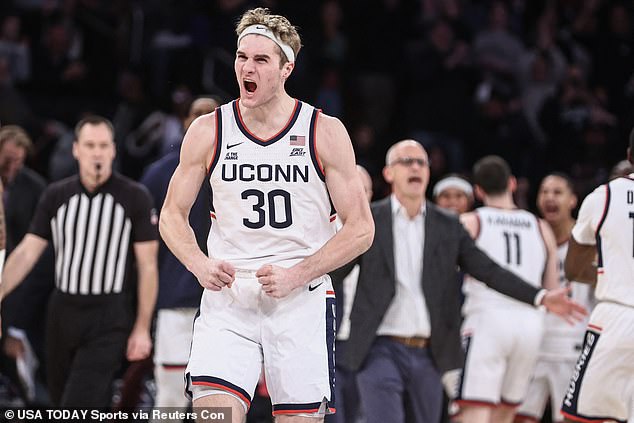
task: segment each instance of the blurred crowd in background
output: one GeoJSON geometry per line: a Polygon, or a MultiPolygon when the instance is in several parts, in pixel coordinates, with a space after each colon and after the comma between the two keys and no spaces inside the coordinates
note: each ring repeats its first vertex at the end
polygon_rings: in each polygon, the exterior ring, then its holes
{"type": "Polygon", "coordinates": [[[506,158],[520,181],[518,204],[532,209],[538,181],[547,171],[558,170],[571,174],[581,195],[603,181],[626,149],[627,135],[634,123],[634,13],[631,2],[592,0],[305,0],[7,0],[0,2],[0,123],[22,125],[34,141],[34,150],[26,163],[50,182],[74,173],[75,165],[71,155],[72,125],[86,113],[99,113],[114,120],[118,148],[118,170],[137,180],[146,166],[179,145],[183,134],[182,121],[193,98],[201,94],[217,96],[224,103],[238,94],[233,72],[236,20],[248,7],[265,6],[298,24],[304,45],[287,87],[290,94],[307,101],[342,120],[351,134],[358,160],[374,178],[376,199],[385,196],[387,188],[380,175],[386,148],[400,138],[414,138],[430,151],[433,182],[448,172],[466,173],[476,159],[492,152],[506,158]]]}

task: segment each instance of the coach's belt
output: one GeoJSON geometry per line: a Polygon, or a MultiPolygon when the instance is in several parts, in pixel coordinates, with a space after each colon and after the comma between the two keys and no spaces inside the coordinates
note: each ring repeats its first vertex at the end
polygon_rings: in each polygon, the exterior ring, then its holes
{"type": "Polygon", "coordinates": [[[430,339],[428,338],[417,336],[411,337],[391,336],[387,336],[387,338],[395,342],[397,342],[406,346],[414,348],[425,348],[429,345],[430,339]]]}

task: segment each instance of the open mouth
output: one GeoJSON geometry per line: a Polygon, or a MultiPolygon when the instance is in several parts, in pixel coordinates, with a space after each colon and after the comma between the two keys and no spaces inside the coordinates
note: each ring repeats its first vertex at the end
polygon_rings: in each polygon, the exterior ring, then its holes
{"type": "Polygon", "coordinates": [[[254,82],[250,80],[244,80],[244,86],[245,90],[249,93],[251,93],[255,92],[257,88],[257,84],[254,82]]]}
{"type": "Polygon", "coordinates": [[[556,213],[559,211],[559,207],[555,205],[550,205],[548,204],[544,206],[544,212],[547,213],[556,213]]]}
{"type": "Polygon", "coordinates": [[[422,178],[418,177],[412,177],[408,178],[408,183],[422,183],[422,178]]]}

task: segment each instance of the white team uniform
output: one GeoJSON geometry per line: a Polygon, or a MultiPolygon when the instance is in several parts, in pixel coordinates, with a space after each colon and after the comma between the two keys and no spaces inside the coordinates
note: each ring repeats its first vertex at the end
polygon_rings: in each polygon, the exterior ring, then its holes
{"type": "Polygon", "coordinates": [[[184,307],[182,308],[166,308],[158,310],[156,321],[154,353],[154,375],[158,387],[154,406],[161,407],[177,407],[184,410],[190,402],[184,394],[182,388],[184,372],[189,357],[189,353],[192,337],[192,327],[198,308],[184,307]]]}
{"type": "Polygon", "coordinates": [[[634,401],[634,173],[627,177],[621,177],[599,187],[586,197],[581,206],[577,222],[572,233],[575,240],[580,244],[597,245],[597,282],[595,293],[598,303],[590,317],[584,344],[563,400],[562,413],[569,419],[582,422],[612,420],[625,423],[628,418],[633,418],[634,401]]]}
{"type": "Polygon", "coordinates": [[[308,104],[297,101],[292,117],[282,131],[269,140],[261,140],[250,133],[241,120],[237,100],[217,108],[217,144],[209,172],[213,198],[212,224],[208,240],[208,250],[211,256],[233,263],[237,271],[234,285],[217,292],[205,290],[202,297],[199,317],[195,321],[192,348],[186,374],[189,389],[193,388],[194,399],[206,395],[209,387],[234,394],[248,409],[263,363],[268,390],[273,404],[273,414],[321,414],[333,411],[335,299],[329,276],[325,275],[279,300],[265,295],[254,274],[262,265],[271,264],[288,268],[317,251],[335,234],[334,213],[315,146],[315,127],[320,112],[308,104]]]}
{"type": "MultiPolygon", "coordinates": [[[[538,360],[528,392],[524,401],[518,412],[518,415],[541,420],[549,398],[551,399],[552,421],[559,421],[563,420],[559,410],[575,364],[581,350],[587,323],[587,318],[572,325],[556,315],[549,314],[545,315],[545,327],[538,360]]],[[[594,305],[594,297],[591,285],[575,282],[570,282],[565,278],[564,263],[568,248],[568,241],[559,246],[557,251],[560,287],[570,286],[572,299],[590,310],[594,305]]]]}
{"type": "MultiPolygon", "coordinates": [[[[484,283],[466,275],[464,289],[466,296],[463,312],[465,316],[462,329],[466,352],[465,363],[457,399],[457,404],[519,404],[524,397],[532,374],[543,332],[543,312],[533,306],[523,303],[490,289],[484,283]]],[[[546,248],[536,216],[524,210],[507,210],[489,207],[481,207],[476,210],[480,224],[476,244],[500,265],[511,271],[536,287],[541,285],[547,257],[546,248]]]]}

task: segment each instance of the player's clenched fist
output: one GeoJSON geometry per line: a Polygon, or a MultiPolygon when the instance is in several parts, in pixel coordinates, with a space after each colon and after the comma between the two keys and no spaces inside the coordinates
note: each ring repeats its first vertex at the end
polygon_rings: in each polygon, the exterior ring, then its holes
{"type": "Polygon", "coordinates": [[[262,286],[263,291],[268,295],[274,298],[283,298],[290,294],[291,291],[301,285],[301,283],[299,279],[291,269],[284,268],[272,265],[263,265],[256,273],[257,280],[262,286]]]}
{"type": "Polygon", "coordinates": [[[230,288],[235,278],[235,269],[233,265],[228,262],[211,258],[204,261],[199,269],[195,269],[193,273],[194,273],[202,287],[214,291],[219,291],[225,286],[230,288]]]}

